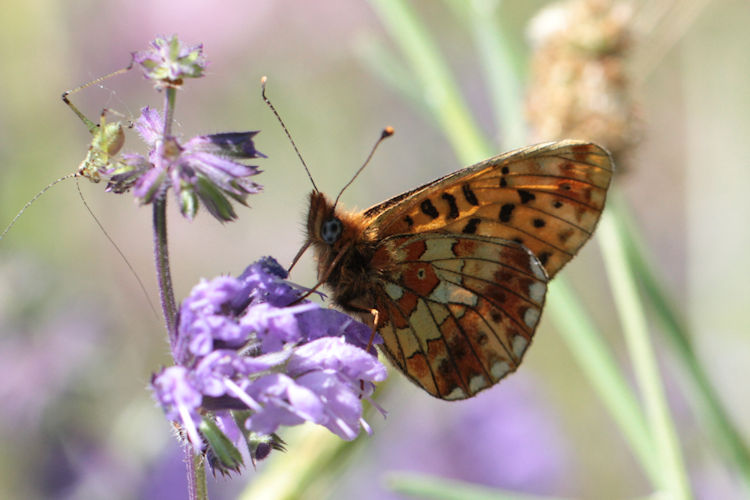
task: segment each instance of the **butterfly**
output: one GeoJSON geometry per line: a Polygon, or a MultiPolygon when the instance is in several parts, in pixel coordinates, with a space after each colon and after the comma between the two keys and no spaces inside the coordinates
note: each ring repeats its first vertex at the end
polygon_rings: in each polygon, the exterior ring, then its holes
{"type": "Polygon", "coordinates": [[[590,142],[566,140],[517,149],[457,171],[360,212],[345,211],[316,189],[310,194],[306,236],[317,257],[319,279],[331,289],[334,303],[371,321],[384,340],[381,350],[404,375],[432,396],[447,400],[466,399],[492,386],[519,367],[539,322],[549,282],[592,235],[603,208],[614,167],[609,152],[590,142]]]}

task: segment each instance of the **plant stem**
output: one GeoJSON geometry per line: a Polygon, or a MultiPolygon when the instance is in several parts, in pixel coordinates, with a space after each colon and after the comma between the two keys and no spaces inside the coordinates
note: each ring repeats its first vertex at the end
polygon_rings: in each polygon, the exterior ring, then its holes
{"type": "Polygon", "coordinates": [[[170,273],[167,241],[166,216],[166,198],[159,198],[154,200],[153,205],[153,218],[155,262],[159,287],[161,305],[171,346],[174,347],[176,340],[176,307],[170,273]]]}
{"type": "MultiPolygon", "coordinates": [[[[176,313],[177,309],[171,277],[169,262],[167,234],[166,205],[166,197],[157,197],[153,203],[153,217],[155,260],[160,293],[160,298],[170,344],[174,351],[177,339],[176,324],[176,313]]],[[[163,133],[162,137],[166,138],[170,136],[176,95],[176,88],[166,88],[163,133]]]]}
{"type": "Polygon", "coordinates": [[[623,242],[629,265],[638,279],[646,299],[661,327],[660,333],[670,342],[678,359],[682,362],[686,380],[691,386],[687,388],[694,396],[691,400],[706,423],[709,432],[724,453],[726,462],[735,467],[745,488],[746,492],[750,493],[750,452],[742,436],[722,402],[692,344],[692,332],[684,319],[684,314],[675,306],[664,288],[653,263],[653,257],[648,254],[642,233],[633,219],[632,210],[621,192],[615,192],[609,201],[610,213],[623,242]]]}
{"type": "MultiPolygon", "coordinates": [[[[169,264],[168,241],[167,234],[166,197],[162,196],[156,198],[153,202],[153,234],[155,261],[161,303],[170,345],[174,354],[177,339],[176,317],[177,309],[169,264]]],[[[193,500],[208,500],[206,484],[205,471],[202,457],[194,452],[191,444],[185,444],[184,448],[188,488],[188,499],[193,500]]],[[[176,94],[176,88],[166,88],[164,118],[162,138],[166,139],[170,136],[171,132],[176,94]]]]}
{"type": "Polygon", "coordinates": [[[616,229],[615,222],[606,211],[600,220],[598,233],[606,270],[610,280],[613,295],[632,360],[635,376],[643,397],[646,414],[654,443],[661,472],[659,488],[669,498],[679,500],[692,498],[677,433],[667,403],[655,353],[651,341],[644,309],[638,293],[635,277],[628,266],[624,243],[616,229]]]}

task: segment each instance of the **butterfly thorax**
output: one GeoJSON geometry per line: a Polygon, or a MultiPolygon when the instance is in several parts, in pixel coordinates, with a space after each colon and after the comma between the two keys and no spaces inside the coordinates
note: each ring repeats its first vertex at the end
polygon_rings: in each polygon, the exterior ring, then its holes
{"type": "Polygon", "coordinates": [[[335,302],[345,308],[357,311],[373,308],[375,288],[378,282],[378,272],[371,264],[377,240],[361,215],[338,208],[322,193],[312,192],[310,196],[310,207],[307,227],[309,240],[313,246],[318,265],[318,276],[331,289],[335,302]]]}

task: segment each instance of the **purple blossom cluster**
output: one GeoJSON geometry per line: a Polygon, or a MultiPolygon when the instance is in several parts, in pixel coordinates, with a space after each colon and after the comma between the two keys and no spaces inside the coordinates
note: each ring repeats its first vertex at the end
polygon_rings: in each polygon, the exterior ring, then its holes
{"type": "Polygon", "coordinates": [[[173,352],[177,365],[166,368],[152,377],[154,395],[169,419],[179,423],[196,450],[215,449],[210,433],[202,432],[208,420],[213,420],[231,442],[250,435],[270,436],[281,426],[297,425],[307,421],[322,425],[343,439],[352,440],[358,435],[360,428],[370,429],[362,417],[362,399],[369,399],[375,383],[386,379],[386,370],[373,353],[365,350],[371,333],[369,327],[336,310],[321,308],[318,304],[301,299],[305,290],[286,281],[286,272],[274,259],[267,257],[251,265],[237,278],[226,276],[201,281],[181,304],[178,325],[178,336],[173,352]]]}
{"type": "Polygon", "coordinates": [[[158,37],[151,42],[149,49],[133,53],[133,61],[140,65],[146,78],[155,82],[158,89],[170,85],[180,85],[183,78],[197,78],[203,76],[207,62],[204,56],[202,44],[190,46],[184,44],[174,35],[169,39],[162,37],[158,37]]]}
{"type": "MultiPolygon", "coordinates": [[[[197,136],[183,143],[169,132],[171,117],[163,117],[154,109],[145,107],[134,125],[137,132],[150,148],[148,157],[138,154],[123,154],[121,160],[112,163],[110,168],[102,173],[108,177],[107,191],[122,193],[134,188],[134,195],[144,205],[163,197],[169,188],[173,188],[182,215],[190,219],[194,218],[201,203],[219,221],[229,221],[238,218],[230,201],[246,204],[247,195],[258,193],[262,187],[247,178],[260,173],[258,167],[243,164],[242,160],[266,157],[254,147],[253,138],[258,131],[232,132],[197,136]]],[[[168,38],[160,37],[151,42],[149,50],[133,53],[133,61],[140,66],[147,78],[154,81],[157,89],[175,89],[181,86],[184,78],[194,78],[203,76],[206,64],[202,45],[186,46],[176,37],[168,38]]]]}
{"type": "Polygon", "coordinates": [[[255,149],[252,138],[259,132],[255,131],[224,133],[197,136],[181,144],[176,137],[163,135],[163,119],[156,110],[145,106],[140,117],[134,124],[136,130],[151,149],[148,158],[135,154],[124,155],[124,164],[118,170],[113,172],[107,190],[122,192],[134,186],[134,194],[143,204],[147,204],[164,195],[169,188],[173,187],[182,215],[191,219],[196,215],[200,201],[212,215],[222,221],[234,220],[237,216],[228,198],[244,204],[248,195],[260,192],[261,186],[247,178],[260,172],[259,167],[246,165],[236,160],[266,157],[255,149]]]}

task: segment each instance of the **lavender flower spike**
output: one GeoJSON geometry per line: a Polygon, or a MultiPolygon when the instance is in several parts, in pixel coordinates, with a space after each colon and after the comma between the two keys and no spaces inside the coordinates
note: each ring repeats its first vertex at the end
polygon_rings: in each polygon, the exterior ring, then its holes
{"type": "Polygon", "coordinates": [[[299,301],[304,289],[285,280],[286,272],[270,257],[250,265],[239,278],[223,277],[201,281],[181,304],[174,356],[178,365],[163,370],[154,376],[152,382],[155,398],[163,408],[168,419],[178,422],[196,451],[205,450],[213,459],[209,462],[223,473],[237,469],[236,454],[226,447],[245,441],[255,461],[259,442],[271,443],[262,447],[266,451],[283,448],[274,433],[282,426],[297,425],[306,421],[322,425],[345,440],[355,439],[362,427],[369,432],[369,427],[362,418],[362,399],[370,399],[375,383],[386,379],[386,369],[375,356],[365,351],[365,332],[370,332],[368,327],[337,311],[325,309],[309,301],[299,301]]]}

